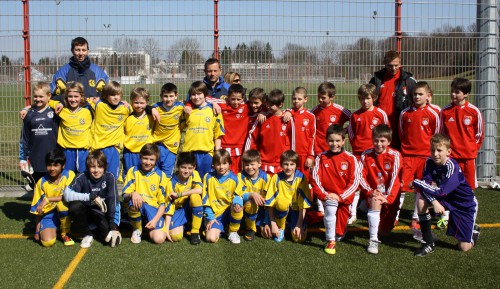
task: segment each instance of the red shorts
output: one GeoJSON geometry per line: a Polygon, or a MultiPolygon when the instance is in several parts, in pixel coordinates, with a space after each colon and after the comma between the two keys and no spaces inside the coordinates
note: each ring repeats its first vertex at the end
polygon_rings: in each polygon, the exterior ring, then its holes
{"type": "Polygon", "coordinates": [[[242,149],[234,148],[223,148],[230,153],[231,161],[232,163],[230,167],[231,171],[235,174],[238,174],[242,169],[241,157],[242,153],[242,149]]]}
{"type": "Polygon", "coordinates": [[[403,157],[402,172],[401,183],[402,181],[402,187],[401,192],[413,192],[413,189],[410,189],[409,186],[415,179],[422,179],[423,175],[423,172],[427,158],[425,157],[413,157],[407,156],[409,157],[403,157]]]}
{"type": "Polygon", "coordinates": [[[464,175],[467,182],[473,190],[474,189],[478,187],[477,179],[476,178],[475,159],[455,159],[459,165],[464,175]]]}

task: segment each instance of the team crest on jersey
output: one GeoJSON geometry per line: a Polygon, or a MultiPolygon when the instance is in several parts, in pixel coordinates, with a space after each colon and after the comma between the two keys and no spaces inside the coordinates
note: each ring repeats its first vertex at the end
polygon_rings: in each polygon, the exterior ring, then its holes
{"type": "Polygon", "coordinates": [[[91,79],[88,81],[89,86],[91,87],[95,87],[95,80],[91,79]]]}
{"type": "Polygon", "coordinates": [[[284,123],[282,126],[282,130],[285,131],[286,130],[286,126],[284,123]]]}
{"type": "Polygon", "coordinates": [[[54,116],[54,112],[50,111],[50,113],[49,111],[47,115],[49,118],[53,118],[54,116]]]}
{"type": "Polygon", "coordinates": [[[429,119],[427,118],[423,118],[422,121],[422,125],[426,126],[429,125],[429,119]]]}
{"type": "Polygon", "coordinates": [[[304,119],[303,122],[303,126],[308,126],[309,122],[309,120],[308,119],[304,119]]]}
{"type": "Polygon", "coordinates": [[[210,117],[206,117],[205,120],[207,123],[210,123],[211,119],[210,117]]]}
{"type": "Polygon", "coordinates": [[[378,125],[379,121],[380,121],[379,118],[373,118],[372,121],[373,125],[376,125],[374,126],[378,125]]]}
{"type": "Polygon", "coordinates": [[[173,146],[176,147],[178,146],[178,142],[174,142],[173,146]]]}
{"type": "Polygon", "coordinates": [[[240,110],[239,108],[237,112],[241,114],[242,112],[243,114],[243,108],[240,108],[240,110]]]}
{"type": "Polygon", "coordinates": [[[123,116],[121,115],[118,116],[118,121],[122,121],[123,120],[123,116]]]}
{"type": "Polygon", "coordinates": [[[327,164],[326,162],[324,165],[325,168],[328,168],[329,166],[328,162],[327,164]]]}
{"type": "Polygon", "coordinates": [[[83,125],[85,124],[85,119],[81,118],[80,117],[79,122],[82,126],[83,125]]]}
{"type": "Polygon", "coordinates": [[[346,162],[341,162],[341,169],[343,170],[347,170],[348,168],[348,163],[346,162]]]}
{"type": "Polygon", "coordinates": [[[472,116],[464,116],[463,120],[463,124],[467,126],[471,124],[472,122],[472,116]]]}
{"type": "Polygon", "coordinates": [[[102,189],[105,189],[107,186],[106,181],[103,181],[103,182],[101,186],[102,189]]]}
{"type": "Polygon", "coordinates": [[[156,191],[157,188],[155,184],[151,184],[150,186],[150,190],[152,191],[156,191]]]}
{"type": "Polygon", "coordinates": [[[174,115],[173,119],[174,118],[176,120],[177,120],[181,117],[178,115],[174,115]]]}
{"type": "Polygon", "coordinates": [[[332,123],[336,121],[336,116],[334,115],[330,115],[330,122],[332,122],[332,123]]]}
{"type": "Polygon", "coordinates": [[[384,162],[384,169],[386,170],[390,170],[391,169],[391,165],[390,162],[386,162],[388,161],[384,162]]]}

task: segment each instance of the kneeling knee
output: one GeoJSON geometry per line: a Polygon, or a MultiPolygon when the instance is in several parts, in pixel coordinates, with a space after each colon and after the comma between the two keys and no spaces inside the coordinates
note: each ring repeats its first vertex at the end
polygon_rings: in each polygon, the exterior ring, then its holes
{"type": "Polygon", "coordinates": [[[53,246],[56,242],[56,238],[54,238],[47,240],[41,239],[41,244],[45,247],[49,247],[53,246]]]}

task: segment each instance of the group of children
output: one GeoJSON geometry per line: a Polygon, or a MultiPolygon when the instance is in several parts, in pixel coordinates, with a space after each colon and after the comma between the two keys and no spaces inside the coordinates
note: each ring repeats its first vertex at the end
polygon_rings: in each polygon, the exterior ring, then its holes
{"type": "Polygon", "coordinates": [[[430,102],[433,93],[427,83],[419,82],[413,92],[413,105],[401,112],[399,128],[391,128],[384,111],[373,105],[377,98],[375,85],[362,85],[357,92],[361,108],[353,113],[334,102],[335,86],[329,82],[321,83],[317,90],[318,105],[310,111],[305,108],[308,98],[306,89],[298,87],[292,93],[293,108],[283,110],[285,95],[276,88],[267,95],[262,88],[253,88],[246,99],[244,88],[239,84],[231,84],[225,103],[207,103],[208,89],[202,81],[193,82],[189,89],[189,100],[185,103],[178,101],[177,87],[169,82],[161,88],[161,101],[149,106],[149,93],[143,88],[132,89],[130,104],[122,100],[123,92],[119,83],[111,81],[103,88],[101,99],[94,103],[86,99],[80,83],[68,84],[62,103],[52,101],[44,82],[34,87],[34,105],[24,119],[21,141],[21,168],[25,169],[29,158],[37,181],[31,212],[37,215],[37,230],[35,236],[45,246],[54,245],[59,222],[64,245],[74,244],[69,234],[71,219],[83,238],[81,247],[91,247],[94,235],[89,224],[95,224],[98,238],[115,246],[121,242],[119,227],[122,205],[133,228],[131,243],[140,243],[144,228],[153,243],[180,241],[188,228],[192,244],[200,244],[200,234],[204,233],[207,242],[216,242],[225,231],[231,243],[240,243],[239,229],[243,219],[245,226],[244,240],[253,240],[259,228],[263,237],[282,242],[288,226],[294,241],[303,242],[307,235],[307,209],[318,199],[318,209],[323,212],[326,231],[325,253],[335,254],[337,243],[345,237],[348,223],[354,221],[358,199],[366,200],[370,239],[367,251],[378,255],[378,234],[388,234],[396,225],[405,192],[417,191],[413,226],[421,225],[423,245],[415,254],[423,257],[434,250],[428,208],[433,206],[436,213],[450,212],[447,234],[457,237],[461,250],[469,250],[477,240],[478,228],[475,224],[477,205],[472,189],[476,187],[474,160],[483,138],[481,113],[466,100],[471,87],[469,80],[457,78],[451,84],[452,103],[441,110],[430,102]],[[401,139],[401,152],[391,147],[392,129],[398,129],[401,139]],[[116,180],[124,176],[123,194],[117,193],[116,180]],[[344,149],[346,129],[353,153],[344,149]],[[121,149],[123,152],[123,174],[119,173],[121,149]],[[45,156],[46,174],[43,168],[40,155],[45,156]]]}

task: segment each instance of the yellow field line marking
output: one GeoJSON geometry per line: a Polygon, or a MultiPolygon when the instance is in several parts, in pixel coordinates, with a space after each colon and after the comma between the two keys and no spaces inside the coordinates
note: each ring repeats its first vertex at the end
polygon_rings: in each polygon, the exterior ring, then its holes
{"type": "Polygon", "coordinates": [[[63,288],[75,270],[78,265],[81,261],[88,250],[83,248],[81,249],[80,249],[78,253],[68,266],[58,281],[54,286],[53,289],[58,289],[63,288]]]}
{"type": "Polygon", "coordinates": [[[31,237],[34,235],[29,235],[13,234],[0,234],[0,239],[26,239],[31,237]]]}

